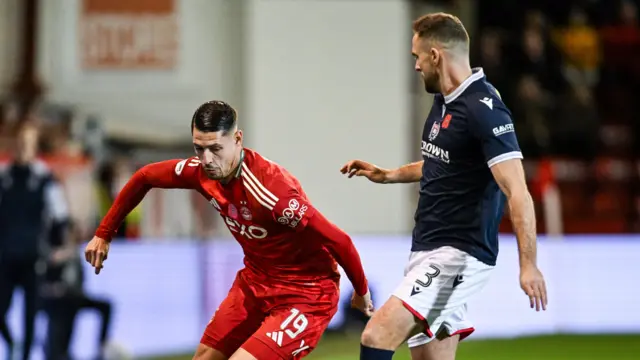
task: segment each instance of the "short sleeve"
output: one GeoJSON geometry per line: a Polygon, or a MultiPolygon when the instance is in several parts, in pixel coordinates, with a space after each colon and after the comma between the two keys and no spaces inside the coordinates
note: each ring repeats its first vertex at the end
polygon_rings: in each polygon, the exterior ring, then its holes
{"type": "Polygon", "coordinates": [[[304,229],[315,213],[315,210],[304,194],[301,191],[298,182],[291,176],[282,172],[277,170],[267,175],[258,177],[247,167],[243,167],[242,177],[246,189],[254,198],[259,203],[270,211],[274,221],[281,225],[296,231],[300,231],[304,229]]]}
{"type": "Polygon", "coordinates": [[[485,160],[490,168],[491,167],[506,160],[523,158],[517,139],[513,122],[509,111],[504,105],[501,100],[490,94],[481,94],[470,99],[469,109],[469,113],[470,130],[474,137],[480,140],[485,160]]]}

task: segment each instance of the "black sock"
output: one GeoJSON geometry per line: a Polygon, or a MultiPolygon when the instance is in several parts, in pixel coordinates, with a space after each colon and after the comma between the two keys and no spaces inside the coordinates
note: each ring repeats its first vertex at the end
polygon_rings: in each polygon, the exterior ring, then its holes
{"type": "Polygon", "coordinates": [[[360,360],[392,360],[394,353],[394,351],[371,348],[361,344],[360,360]]]}

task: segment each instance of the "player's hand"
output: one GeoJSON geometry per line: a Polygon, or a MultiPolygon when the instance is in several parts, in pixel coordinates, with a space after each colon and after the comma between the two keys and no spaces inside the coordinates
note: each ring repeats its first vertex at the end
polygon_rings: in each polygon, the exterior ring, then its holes
{"type": "Polygon", "coordinates": [[[387,178],[388,170],[380,168],[373,164],[360,160],[351,160],[343,166],[340,170],[342,174],[348,174],[348,178],[355,176],[363,176],[373,182],[378,183],[382,183],[386,182],[387,178]]]}
{"type": "Polygon", "coordinates": [[[99,274],[103,267],[103,263],[107,260],[109,249],[109,242],[99,237],[94,237],[87,245],[85,249],[85,257],[86,261],[93,266],[95,270],[95,274],[99,274]]]}
{"type": "Polygon", "coordinates": [[[530,307],[537,309],[535,311],[546,310],[547,304],[547,291],[545,281],[543,276],[539,269],[535,266],[527,266],[529,267],[522,268],[520,274],[520,283],[521,287],[530,300],[530,307]]]}
{"type": "Polygon", "coordinates": [[[355,290],[352,296],[351,303],[351,307],[359,310],[369,317],[373,315],[374,307],[371,297],[370,290],[363,296],[358,296],[355,290]]]}

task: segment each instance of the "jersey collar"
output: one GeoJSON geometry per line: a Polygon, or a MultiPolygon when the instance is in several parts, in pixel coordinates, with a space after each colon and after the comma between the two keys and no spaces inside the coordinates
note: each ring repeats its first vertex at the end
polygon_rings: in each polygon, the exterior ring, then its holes
{"type": "Polygon", "coordinates": [[[234,178],[238,178],[241,176],[242,170],[242,165],[244,161],[245,155],[244,149],[242,149],[241,152],[237,170],[235,175],[234,178]]]}
{"type": "Polygon", "coordinates": [[[484,77],[484,73],[482,68],[474,68],[471,75],[467,78],[452,92],[448,95],[444,96],[445,104],[448,104],[455,100],[468,88],[470,84],[484,77]]]}

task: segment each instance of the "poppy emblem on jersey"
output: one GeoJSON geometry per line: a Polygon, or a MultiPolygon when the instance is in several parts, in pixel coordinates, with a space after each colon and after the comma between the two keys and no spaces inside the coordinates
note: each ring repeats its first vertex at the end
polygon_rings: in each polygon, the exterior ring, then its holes
{"type": "Polygon", "coordinates": [[[428,137],[429,141],[433,141],[438,135],[441,127],[439,123],[435,122],[434,123],[428,137]]]}
{"type": "Polygon", "coordinates": [[[452,116],[451,114],[447,114],[444,118],[444,119],[442,123],[442,128],[444,129],[448,128],[450,122],[452,118],[452,116]]]}
{"type": "Polygon", "coordinates": [[[232,219],[237,219],[238,215],[238,211],[236,207],[232,204],[229,204],[228,207],[228,213],[229,217],[234,218],[232,219]]]}
{"type": "Polygon", "coordinates": [[[242,206],[240,209],[240,213],[242,217],[243,218],[248,221],[249,221],[252,219],[252,215],[250,211],[246,206],[242,206]]]}

